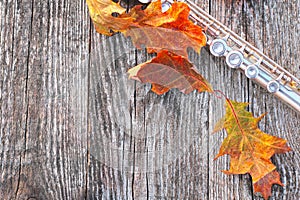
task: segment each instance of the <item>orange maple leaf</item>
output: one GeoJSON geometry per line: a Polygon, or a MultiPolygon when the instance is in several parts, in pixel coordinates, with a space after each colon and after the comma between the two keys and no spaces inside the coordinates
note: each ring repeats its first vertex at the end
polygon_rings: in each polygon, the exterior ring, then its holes
{"type": "Polygon", "coordinates": [[[130,78],[137,80],[143,83],[152,83],[152,91],[160,95],[165,93],[171,88],[178,88],[182,92],[187,94],[191,92],[196,89],[200,92],[205,91],[212,92],[211,86],[209,84],[196,70],[190,62],[184,57],[175,54],[166,50],[163,50],[156,55],[158,56],[149,61],[148,61],[130,69],[128,72],[130,78]]]}
{"type": "Polygon", "coordinates": [[[180,55],[183,55],[187,57],[187,48],[192,47],[195,51],[199,53],[201,48],[206,45],[206,37],[202,30],[202,28],[196,25],[188,19],[189,12],[190,10],[186,3],[178,2],[174,2],[171,8],[165,12],[162,12],[161,7],[161,1],[151,2],[146,9],[142,9],[141,5],[136,6],[127,13],[125,11],[120,5],[109,0],[87,0],[91,17],[98,32],[102,34],[112,35],[112,32],[121,32],[126,36],[130,37],[137,48],[141,48],[143,44],[151,52],[157,52],[162,49],[166,49],[180,55]],[[113,17],[111,13],[117,13],[120,15],[113,17]]]}
{"type": "Polygon", "coordinates": [[[225,128],[228,135],[223,142],[219,152],[215,159],[226,154],[230,155],[231,160],[230,163],[230,169],[223,172],[227,174],[243,174],[248,173],[252,176],[252,180],[256,191],[261,193],[266,198],[271,195],[271,186],[276,183],[282,185],[279,178],[279,174],[275,171],[276,167],[271,161],[270,158],[276,153],[284,153],[290,150],[286,143],[286,140],[273,136],[267,134],[261,131],[258,127],[258,123],[264,115],[257,118],[253,117],[252,113],[245,110],[248,104],[249,103],[243,103],[227,100],[226,107],[226,114],[217,124],[214,131],[217,131],[223,128],[225,128]],[[278,177],[275,180],[274,177],[278,177]]]}
{"type": "Polygon", "coordinates": [[[134,24],[129,27],[131,28],[127,30],[123,33],[127,36],[130,36],[134,44],[139,48],[143,45],[157,52],[163,48],[173,52],[177,54],[182,55],[187,57],[187,48],[192,47],[196,52],[200,53],[200,48],[206,45],[206,37],[203,32],[202,28],[196,25],[188,19],[189,14],[190,10],[187,4],[181,2],[177,2],[173,3],[171,7],[164,13],[161,10],[161,1],[151,3],[145,10],[140,10],[140,7],[136,7],[131,11],[134,13],[138,13],[138,17],[134,24]]]}

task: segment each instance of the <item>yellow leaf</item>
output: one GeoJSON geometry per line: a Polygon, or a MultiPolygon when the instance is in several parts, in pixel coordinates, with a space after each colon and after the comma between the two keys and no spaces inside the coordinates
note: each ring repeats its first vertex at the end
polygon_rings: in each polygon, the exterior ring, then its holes
{"type": "MultiPolygon", "coordinates": [[[[252,113],[245,110],[245,109],[249,103],[243,103],[227,100],[226,107],[226,113],[225,117],[218,125],[218,129],[221,127],[226,129],[228,135],[223,142],[219,152],[216,158],[226,154],[230,155],[230,169],[224,172],[227,174],[242,174],[249,173],[252,177],[253,184],[255,184],[276,169],[276,167],[269,159],[276,153],[283,153],[290,150],[286,143],[286,140],[273,136],[267,134],[261,131],[258,127],[258,123],[264,115],[257,118],[253,117],[252,113]]],[[[268,189],[260,189],[258,185],[262,185],[266,186],[267,184],[258,184],[256,190],[261,192],[268,191],[268,189]]],[[[262,196],[267,196],[264,192],[262,196]]]]}
{"type": "Polygon", "coordinates": [[[127,29],[132,22],[133,22],[133,18],[129,16],[125,15],[122,17],[113,17],[112,14],[115,13],[121,14],[125,13],[126,9],[123,8],[118,4],[110,0],[87,0],[88,5],[91,18],[94,23],[95,27],[97,31],[98,32],[102,34],[109,35],[109,36],[113,34],[113,32],[116,32],[127,29]]]}

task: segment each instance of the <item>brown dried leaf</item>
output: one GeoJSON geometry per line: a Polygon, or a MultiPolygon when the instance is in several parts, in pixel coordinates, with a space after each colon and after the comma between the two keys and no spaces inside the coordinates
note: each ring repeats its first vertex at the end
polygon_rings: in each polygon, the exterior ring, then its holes
{"type": "Polygon", "coordinates": [[[177,55],[166,50],[162,50],[164,51],[159,52],[157,56],[153,59],[130,69],[128,72],[130,78],[137,80],[143,83],[152,83],[152,91],[158,94],[163,94],[172,88],[178,88],[182,92],[187,94],[191,92],[196,89],[200,92],[207,91],[212,92],[211,86],[209,84],[196,70],[190,62],[186,58],[177,55]]]}
{"type": "Polygon", "coordinates": [[[280,174],[275,170],[266,175],[254,184],[254,191],[256,192],[260,192],[264,198],[264,199],[268,199],[269,196],[271,196],[271,192],[272,186],[273,184],[277,184],[283,186],[282,182],[280,180],[280,174]]]}
{"type": "Polygon", "coordinates": [[[107,35],[111,35],[115,32],[121,32],[128,36],[130,36],[135,46],[139,48],[143,45],[153,51],[157,52],[163,49],[166,49],[180,55],[183,55],[187,57],[187,48],[192,47],[195,51],[199,53],[202,46],[206,45],[206,38],[202,31],[202,28],[192,23],[188,18],[189,12],[190,10],[186,3],[174,2],[169,10],[163,13],[161,9],[161,1],[152,2],[144,11],[140,5],[132,8],[128,14],[120,5],[109,0],[87,0],[88,5],[91,17],[98,32],[107,35]],[[112,16],[113,13],[118,13],[119,15],[115,17],[112,16]]]}

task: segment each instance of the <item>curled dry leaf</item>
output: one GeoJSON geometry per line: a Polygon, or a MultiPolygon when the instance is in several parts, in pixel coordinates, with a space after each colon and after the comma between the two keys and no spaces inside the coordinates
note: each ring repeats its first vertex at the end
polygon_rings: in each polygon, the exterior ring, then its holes
{"type": "Polygon", "coordinates": [[[120,5],[109,0],[87,0],[91,17],[98,32],[107,35],[112,35],[113,32],[121,32],[127,36],[131,37],[133,42],[136,47],[141,48],[143,45],[153,52],[157,52],[162,49],[166,49],[180,55],[183,55],[187,57],[187,48],[192,47],[196,52],[200,52],[202,46],[206,45],[206,38],[202,31],[202,28],[192,23],[188,18],[189,12],[190,10],[186,3],[179,2],[175,2],[169,10],[163,13],[161,9],[161,2],[158,1],[150,3],[147,8],[143,10],[141,5],[133,7],[127,14],[125,11],[120,5]],[[111,13],[117,13],[120,15],[113,17],[111,13]]]}
{"type": "Polygon", "coordinates": [[[182,92],[187,94],[191,92],[195,89],[201,92],[205,91],[212,92],[211,86],[209,84],[196,70],[190,62],[184,57],[177,55],[166,50],[163,50],[156,55],[158,56],[149,61],[148,61],[130,69],[128,72],[130,78],[141,81],[143,83],[152,83],[152,91],[158,94],[163,94],[171,88],[178,88],[182,92]]]}
{"type": "Polygon", "coordinates": [[[249,103],[243,103],[227,100],[226,107],[226,115],[217,124],[214,131],[217,131],[224,128],[228,135],[223,142],[219,152],[216,158],[217,158],[226,154],[230,155],[230,169],[223,172],[227,174],[241,174],[250,173],[256,191],[261,193],[266,198],[271,195],[271,188],[272,184],[277,184],[282,185],[277,171],[273,171],[277,168],[271,161],[270,158],[277,153],[284,153],[290,150],[286,143],[286,140],[273,136],[267,134],[261,131],[258,127],[258,123],[264,115],[257,118],[253,117],[252,113],[245,110],[248,104],[249,103]]]}
{"type": "Polygon", "coordinates": [[[122,31],[126,30],[133,22],[135,20],[131,17],[126,15],[119,16],[117,17],[113,17],[113,13],[117,13],[120,14],[125,13],[126,9],[122,8],[119,4],[115,3],[111,0],[87,0],[87,2],[91,18],[98,33],[99,33],[110,36],[115,32],[122,31]]]}

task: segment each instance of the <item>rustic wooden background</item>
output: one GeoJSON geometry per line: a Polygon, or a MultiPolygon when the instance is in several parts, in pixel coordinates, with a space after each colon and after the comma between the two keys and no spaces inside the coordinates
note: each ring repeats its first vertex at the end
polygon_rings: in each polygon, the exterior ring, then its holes
{"type": "MultiPolygon", "coordinates": [[[[229,158],[225,157],[212,161],[217,152],[226,133],[211,134],[215,122],[224,114],[223,103],[205,93],[185,95],[174,89],[161,97],[149,92],[150,86],[137,83],[128,79],[126,73],[127,69],[150,58],[144,50],[136,50],[129,40],[118,34],[110,38],[97,34],[90,21],[87,6],[84,0],[75,1],[67,0],[48,1],[34,0],[0,0],[0,7],[0,140],[0,199],[210,199],[225,200],[240,199],[244,200],[261,199],[260,195],[254,195],[249,175],[226,176],[220,170],[228,168],[229,158]]],[[[200,56],[192,52],[190,56],[199,69],[215,88],[223,91],[234,100],[251,102],[250,110],[257,116],[265,112],[270,113],[260,122],[261,129],[269,133],[286,139],[293,151],[282,155],[276,155],[272,159],[278,168],[284,187],[273,186],[271,199],[300,200],[300,115],[295,112],[261,88],[247,79],[241,72],[229,69],[223,59],[213,58],[205,47],[200,56]]],[[[283,1],[265,0],[204,0],[196,2],[202,7],[299,77],[300,35],[300,2],[296,0],[283,1]]]]}

